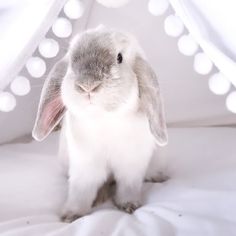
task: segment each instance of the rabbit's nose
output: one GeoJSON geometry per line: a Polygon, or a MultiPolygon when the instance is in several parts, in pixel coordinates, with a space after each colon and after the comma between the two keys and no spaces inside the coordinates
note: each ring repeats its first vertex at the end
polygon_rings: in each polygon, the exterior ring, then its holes
{"type": "Polygon", "coordinates": [[[97,91],[101,84],[101,82],[99,81],[95,81],[97,82],[93,82],[92,84],[86,84],[78,82],[75,83],[75,85],[76,89],[82,92],[86,92],[88,93],[97,91]]]}

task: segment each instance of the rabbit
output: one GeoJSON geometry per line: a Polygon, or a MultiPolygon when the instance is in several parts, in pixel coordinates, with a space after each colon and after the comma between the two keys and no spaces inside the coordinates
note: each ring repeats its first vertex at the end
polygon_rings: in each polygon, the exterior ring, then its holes
{"type": "Polygon", "coordinates": [[[168,140],[163,103],[156,74],[147,61],[143,51],[134,36],[129,33],[103,27],[88,30],[75,36],[71,42],[68,51],[64,57],[54,65],[45,82],[42,91],[37,115],[32,134],[35,139],[39,141],[45,139],[58,123],[62,123],[59,154],[68,164],[68,195],[61,214],[62,219],[69,222],[90,213],[98,191],[111,175],[115,179],[116,185],[113,201],[118,208],[130,213],[141,206],[141,190],[150,160],[155,149],[156,145],[163,146],[167,144],[168,140]]]}

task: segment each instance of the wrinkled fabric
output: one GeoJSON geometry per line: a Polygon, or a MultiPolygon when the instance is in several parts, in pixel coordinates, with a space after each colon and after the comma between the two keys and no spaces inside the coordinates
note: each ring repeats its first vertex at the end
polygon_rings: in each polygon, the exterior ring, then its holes
{"type": "Polygon", "coordinates": [[[166,160],[164,167],[170,177],[168,181],[161,183],[145,183],[143,189],[143,206],[130,215],[116,209],[110,201],[94,209],[92,213],[75,221],[71,224],[60,222],[58,215],[65,199],[67,189],[66,180],[59,167],[56,156],[58,135],[54,134],[42,143],[33,142],[29,144],[17,144],[0,146],[0,235],[15,236],[46,236],[57,236],[80,235],[87,236],[101,235],[124,236],[159,236],[190,236],[226,236],[236,235],[236,152],[235,145],[236,133],[234,128],[186,128],[184,129],[169,129],[169,146],[159,149],[159,157],[166,160]]]}

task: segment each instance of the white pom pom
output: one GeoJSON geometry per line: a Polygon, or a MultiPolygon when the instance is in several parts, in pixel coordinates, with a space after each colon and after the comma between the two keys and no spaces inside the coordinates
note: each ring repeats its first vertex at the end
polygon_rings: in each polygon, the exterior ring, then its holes
{"type": "Polygon", "coordinates": [[[194,70],[200,74],[205,75],[209,73],[212,69],[213,65],[210,59],[203,53],[198,53],[195,55],[194,62],[194,70]]]}
{"type": "Polygon", "coordinates": [[[29,58],[26,64],[26,67],[29,73],[32,77],[38,78],[40,77],[45,73],[46,69],[46,65],[44,61],[45,60],[43,60],[39,57],[32,57],[30,58],[29,58]]]}
{"type": "Polygon", "coordinates": [[[11,83],[11,86],[10,87],[13,93],[20,96],[23,96],[29,93],[31,88],[30,89],[30,84],[29,80],[25,77],[21,76],[17,76],[11,83]]]}
{"type": "Polygon", "coordinates": [[[195,54],[198,48],[198,44],[195,42],[191,36],[192,35],[184,35],[180,37],[178,41],[178,48],[181,53],[187,56],[191,56],[195,54]]]}
{"type": "Polygon", "coordinates": [[[214,93],[218,95],[222,95],[227,93],[229,90],[231,86],[231,84],[229,80],[221,73],[215,73],[217,74],[212,75],[209,80],[208,82],[209,86],[209,89],[214,93]]]}
{"type": "Polygon", "coordinates": [[[234,113],[236,113],[236,91],[235,91],[233,92],[232,92],[227,96],[226,101],[226,106],[228,110],[234,113]]]}
{"type": "Polygon", "coordinates": [[[71,19],[77,19],[81,17],[83,15],[84,11],[84,4],[79,0],[70,0],[65,4],[64,9],[64,11],[67,17],[69,17],[71,19]]]}
{"type": "Polygon", "coordinates": [[[96,1],[106,7],[111,8],[117,8],[125,5],[130,1],[128,0],[98,0],[96,1]]]}
{"type": "Polygon", "coordinates": [[[97,25],[95,29],[99,31],[100,30],[104,30],[106,28],[104,24],[101,24],[97,25]]]}
{"type": "Polygon", "coordinates": [[[53,33],[57,36],[61,38],[66,38],[70,36],[72,32],[72,27],[71,23],[68,19],[61,17],[57,19],[53,25],[52,28],[53,33]]]}
{"type": "Polygon", "coordinates": [[[156,16],[159,16],[165,13],[169,6],[169,4],[168,0],[149,0],[148,5],[148,9],[150,13],[156,16]]]}
{"type": "Polygon", "coordinates": [[[15,98],[11,93],[7,92],[0,92],[0,111],[7,112],[11,111],[15,108],[16,104],[16,100],[15,98]]]}
{"type": "Polygon", "coordinates": [[[58,54],[59,50],[59,46],[58,42],[53,39],[43,39],[39,45],[38,49],[39,49],[40,54],[46,58],[50,58],[54,57],[58,54]]]}
{"type": "Polygon", "coordinates": [[[171,15],[169,16],[165,19],[164,26],[165,31],[167,35],[174,37],[178,37],[183,31],[184,30],[184,26],[181,20],[178,16],[171,15]]]}

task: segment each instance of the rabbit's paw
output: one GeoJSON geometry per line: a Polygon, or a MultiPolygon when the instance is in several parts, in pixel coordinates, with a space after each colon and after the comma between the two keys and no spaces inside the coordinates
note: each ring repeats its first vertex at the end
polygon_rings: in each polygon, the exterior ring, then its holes
{"type": "Polygon", "coordinates": [[[132,214],[135,210],[141,206],[142,205],[138,202],[132,202],[120,203],[116,203],[115,201],[115,205],[116,205],[118,209],[122,210],[130,214],[132,214]]]}
{"type": "Polygon", "coordinates": [[[84,216],[85,215],[90,213],[90,211],[85,209],[78,209],[78,207],[72,207],[64,206],[64,207],[61,212],[60,217],[61,221],[70,223],[84,216]]]}
{"type": "Polygon", "coordinates": [[[146,182],[158,183],[162,183],[168,180],[169,180],[169,176],[168,176],[162,172],[158,172],[158,173],[152,176],[146,176],[145,181],[146,182]]]}
{"type": "Polygon", "coordinates": [[[61,221],[65,222],[70,223],[80,218],[81,216],[82,218],[82,216],[74,212],[70,212],[71,211],[67,212],[63,212],[60,217],[61,221]]]}

